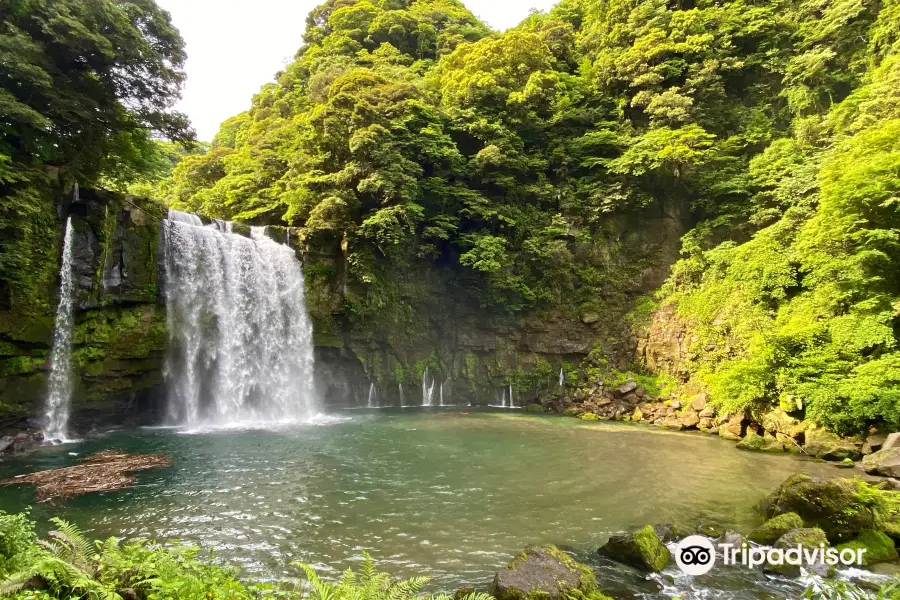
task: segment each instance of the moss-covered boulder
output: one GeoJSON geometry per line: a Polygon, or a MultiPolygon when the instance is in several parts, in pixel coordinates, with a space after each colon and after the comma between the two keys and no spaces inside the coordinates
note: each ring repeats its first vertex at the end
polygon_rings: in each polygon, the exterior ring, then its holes
{"type": "Polygon", "coordinates": [[[669,562],[671,558],[670,552],[663,543],[652,526],[648,525],[642,528],[629,531],[612,536],[606,544],[599,549],[600,554],[621,562],[649,572],[655,572],[662,571],[669,562]]]}
{"type": "Polygon", "coordinates": [[[803,528],[804,524],[800,516],[793,512],[789,512],[775,516],[767,521],[762,525],[754,530],[748,535],[748,539],[754,542],[765,545],[772,545],[785,534],[792,530],[803,528]]]}
{"type": "Polygon", "coordinates": [[[773,452],[784,452],[784,445],[773,437],[766,437],[753,433],[748,433],[736,446],[738,449],[754,451],[773,452]]]}
{"type": "MultiPolygon", "coordinates": [[[[811,550],[817,548],[830,546],[825,532],[819,528],[797,528],[784,534],[774,543],[774,547],[785,551],[799,547],[811,550]]],[[[764,570],[792,577],[800,575],[800,565],[793,565],[785,563],[779,565],[767,564],[764,570]]],[[[825,577],[832,576],[836,570],[834,566],[825,564],[823,556],[816,564],[804,564],[803,567],[816,574],[825,577]]]]}
{"type": "Polygon", "coordinates": [[[787,513],[796,513],[806,525],[821,528],[833,544],[848,541],[863,531],[875,528],[877,512],[887,513],[882,496],[876,488],[857,479],[846,478],[818,479],[802,473],[790,477],[761,503],[760,508],[765,517],[770,518],[787,513]]]}
{"type": "Polygon", "coordinates": [[[879,563],[896,561],[899,557],[894,542],[886,533],[879,531],[870,530],[862,532],[856,537],[848,542],[836,546],[838,550],[851,549],[855,551],[864,549],[866,551],[862,555],[862,564],[866,566],[879,563]]]}
{"type": "Polygon", "coordinates": [[[549,544],[541,546],[528,548],[517,556],[503,569],[496,574],[491,585],[490,592],[498,600],[559,600],[565,598],[581,596],[595,600],[607,598],[598,591],[596,578],[592,571],[555,546],[549,544]]]}
{"type": "Polygon", "coordinates": [[[857,460],[862,457],[861,444],[853,440],[840,437],[820,427],[808,427],[805,432],[804,451],[811,456],[831,461],[840,461],[846,458],[857,460]]]}

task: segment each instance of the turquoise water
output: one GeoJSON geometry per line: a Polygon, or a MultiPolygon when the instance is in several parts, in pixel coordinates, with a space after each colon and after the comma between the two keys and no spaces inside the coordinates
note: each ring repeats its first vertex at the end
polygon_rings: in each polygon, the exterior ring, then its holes
{"type": "MultiPolygon", "coordinates": [[[[746,532],[758,522],[753,505],[787,477],[798,470],[834,476],[835,467],[791,456],[742,452],[715,436],[668,432],[629,424],[586,423],[573,419],[502,412],[423,411],[407,410],[347,411],[338,423],[277,431],[222,431],[188,435],[168,428],[113,431],[90,441],[47,449],[26,459],[0,465],[2,476],[71,464],[79,456],[107,448],[172,454],[173,467],[139,474],[134,489],[73,499],[61,507],[36,505],[32,515],[40,521],[55,513],[80,525],[94,536],[176,538],[207,547],[255,577],[280,578],[297,575],[288,563],[302,560],[334,574],[359,562],[364,550],[372,554],[382,568],[398,575],[423,574],[433,577],[432,589],[453,590],[464,585],[485,586],[495,571],[526,545],[553,541],[596,566],[605,591],[663,598],[677,592],[689,597],[741,598],[781,597],[797,587],[753,573],[735,572],[692,582],[671,572],[648,579],[627,568],[597,559],[594,552],[610,533],[632,526],[673,521],[684,523],[712,522],[746,532]]],[[[33,493],[29,487],[0,488],[0,508],[13,512],[33,503],[33,493]]]]}

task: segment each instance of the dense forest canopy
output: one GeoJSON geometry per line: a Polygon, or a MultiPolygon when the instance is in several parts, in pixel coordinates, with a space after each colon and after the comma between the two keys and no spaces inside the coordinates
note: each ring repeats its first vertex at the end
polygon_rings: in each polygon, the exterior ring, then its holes
{"type": "MultiPolygon", "coordinates": [[[[254,97],[248,110],[225,121],[208,148],[185,150],[155,139],[190,140],[186,120],[170,109],[183,80],[184,47],[167,14],[149,0],[1,0],[0,5],[0,178],[3,279],[16,279],[38,242],[40,226],[28,223],[30,199],[48,164],[66,171],[83,183],[100,183],[158,196],[173,207],[213,217],[297,226],[306,245],[339,248],[346,266],[349,312],[362,322],[400,311],[396,280],[424,265],[449,271],[492,314],[602,311],[620,280],[641,272],[610,268],[607,250],[617,241],[604,229],[609,217],[676,202],[689,207],[695,226],[683,240],[683,256],[653,301],[672,304],[694,335],[693,378],[727,409],[781,406],[847,432],[879,418],[900,425],[900,353],[898,349],[900,155],[900,0],[564,0],[504,33],[493,32],[456,0],[329,0],[310,13],[296,58],[254,97]]],[[[308,273],[311,284],[334,274],[308,273]]]]}

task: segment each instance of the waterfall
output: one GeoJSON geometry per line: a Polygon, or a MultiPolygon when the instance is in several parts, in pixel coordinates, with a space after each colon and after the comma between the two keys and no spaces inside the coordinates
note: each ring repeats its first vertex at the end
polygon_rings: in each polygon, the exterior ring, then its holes
{"type": "Polygon", "coordinates": [[[400,407],[403,408],[404,406],[404,395],[402,383],[398,383],[399,394],[400,402],[400,407]]]}
{"type": "MultiPolygon", "coordinates": [[[[48,396],[46,400],[43,436],[46,441],[67,441],[68,423],[72,390],[71,371],[71,353],[73,324],[74,282],[72,265],[73,253],[73,230],[70,216],[66,224],[61,266],[59,274],[60,283],[59,294],[59,301],[56,314],[50,362],[50,369],[48,396]]],[[[75,201],[79,200],[77,183],[74,191],[75,201]]]]}
{"type": "Polygon", "coordinates": [[[253,227],[249,238],[233,233],[230,223],[219,221],[205,227],[198,216],[171,210],[164,224],[166,278],[165,294],[171,342],[165,372],[169,398],[169,418],[175,423],[191,427],[214,427],[306,422],[319,413],[313,382],[312,327],[305,307],[303,270],[292,249],[265,237],[263,228],[253,227]]]}
{"type": "Polygon", "coordinates": [[[435,382],[433,378],[431,380],[429,385],[428,380],[429,371],[427,365],[422,376],[422,406],[433,406],[433,395],[435,382]]]}
{"type": "Polygon", "coordinates": [[[444,405],[445,407],[443,390],[444,388],[444,382],[440,382],[439,393],[439,406],[443,407],[444,405]]]}
{"type": "Polygon", "coordinates": [[[559,373],[559,385],[561,389],[564,385],[565,379],[565,375],[562,367],[561,366],[559,373]]]}
{"type": "Polygon", "coordinates": [[[513,400],[513,389],[511,385],[511,383],[508,387],[509,391],[509,401],[508,408],[514,408],[515,406],[513,400]]]}
{"type": "Polygon", "coordinates": [[[376,408],[377,406],[376,387],[375,389],[374,383],[370,383],[368,394],[367,405],[368,408],[376,408]]]}

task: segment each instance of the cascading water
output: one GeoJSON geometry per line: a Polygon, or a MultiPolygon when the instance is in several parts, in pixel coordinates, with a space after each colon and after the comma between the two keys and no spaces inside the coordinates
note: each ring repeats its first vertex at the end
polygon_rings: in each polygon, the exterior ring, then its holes
{"type": "Polygon", "coordinates": [[[564,385],[565,379],[565,374],[562,367],[561,366],[559,373],[559,386],[561,389],[564,385]]]}
{"type": "Polygon", "coordinates": [[[422,374],[422,406],[433,406],[433,401],[435,382],[433,378],[429,381],[429,371],[427,366],[422,374]]]}
{"type": "MultiPolygon", "coordinates": [[[[59,301],[56,314],[50,362],[49,388],[45,408],[43,436],[46,441],[67,441],[68,423],[72,390],[71,371],[71,353],[73,322],[74,280],[72,267],[73,249],[73,230],[70,216],[66,224],[60,276],[59,301]]],[[[74,201],[78,201],[78,189],[76,184],[74,201]]]]}
{"type": "Polygon", "coordinates": [[[404,393],[402,383],[398,383],[399,396],[400,402],[400,408],[403,408],[405,405],[404,393]]]}
{"type": "Polygon", "coordinates": [[[370,383],[367,401],[367,408],[376,408],[377,404],[376,389],[374,383],[370,383]]]}
{"type": "Polygon", "coordinates": [[[166,367],[170,420],[189,427],[251,426],[309,421],[320,409],[314,394],[312,328],[305,306],[303,271],[292,249],[266,237],[262,228],[251,228],[251,238],[232,233],[231,223],[219,221],[205,227],[198,216],[171,210],[165,224],[166,297],[171,345],[166,367]]]}

